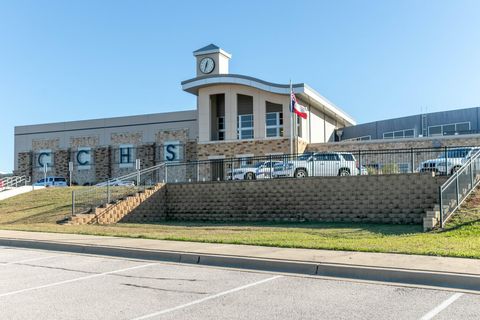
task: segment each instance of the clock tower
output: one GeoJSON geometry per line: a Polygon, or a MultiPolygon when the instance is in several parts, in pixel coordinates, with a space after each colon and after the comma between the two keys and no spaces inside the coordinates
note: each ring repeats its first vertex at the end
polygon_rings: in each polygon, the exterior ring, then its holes
{"type": "Polygon", "coordinates": [[[208,75],[228,74],[229,68],[229,62],[231,55],[219,47],[213,44],[204,47],[193,52],[196,59],[196,77],[208,75]]]}

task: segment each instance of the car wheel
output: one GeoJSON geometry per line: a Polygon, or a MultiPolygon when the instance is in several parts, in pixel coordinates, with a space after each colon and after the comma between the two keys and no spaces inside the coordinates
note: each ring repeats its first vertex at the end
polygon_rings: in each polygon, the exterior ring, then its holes
{"type": "Polygon", "coordinates": [[[295,177],[298,178],[303,178],[308,176],[308,174],[306,170],[304,169],[297,169],[295,172],[295,177]]]}
{"type": "Polygon", "coordinates": [[[350,171],[347,169],[340,169],[339,172],[339,176],[350,176],[350,171]]]}
{"type": "Polygon", "coordinates": [[[460,167],[458,166],[456,166],[451,169],[451,173],[452,175],[457,172],[460,167]]]}
{"type": "Polygon", "coordinates": [[[244,177],[246,181],[247,180],[254,180],[255,178],[255,174],[252,172],[247,172],[244,177]]]}

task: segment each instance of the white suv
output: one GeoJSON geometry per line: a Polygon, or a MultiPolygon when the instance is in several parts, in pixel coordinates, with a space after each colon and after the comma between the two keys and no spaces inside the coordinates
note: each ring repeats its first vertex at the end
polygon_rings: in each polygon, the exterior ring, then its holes
{"type": "MultiPolygon", "coordinates": [[[[310,176],[340,176],[357,175],[359,171],[358,171],[355,157],[351,153],[339,152],[323,152],[321,153],[314,153],[301,155],[297,160],[288,161],[274,167],[274,177],[296,177],[298,178],[310,176]]],[[[362,170],[362,174],[366,174],[366,171],[362,170]]]]}
{"type": "Polygon", "coordinates": [[[446,153],[444,152],[441,153],[438,158],[428,160],[421,162],[419,167],[417,168],[417,172],[435,172],[441,174],[452,174],[456,172],[468,159],[480,151],[480,148],[476,147],[465,147],[461,148],[456,148],[448,149],[446,153]],[[447,159],[444,159],[446,155],[447,159]]]}

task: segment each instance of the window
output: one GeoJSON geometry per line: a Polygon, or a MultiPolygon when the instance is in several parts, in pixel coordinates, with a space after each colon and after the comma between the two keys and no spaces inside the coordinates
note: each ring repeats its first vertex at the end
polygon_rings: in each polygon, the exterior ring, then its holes
{"type": "Polygon", "coordinates": [[[132,145],[121,145],[119,149],[119,161],[120,167],[129,167],[133,166],[133,149],[132,145]]]}
{"type": "Polygon", "coordinates": [[[245,154],[241,155],[237,155],[236,158],[238,158],[240,167],[249,167],[253,166],[253,154],[245,154]]]}
{"type": "Polygon", "coordinates": [[[429,136],[442,135],[442,127],[441,125],[439,126],[432,126],[428,128],[428,132],[429,136]]]}
{"type": "Polygon", "coordinates": [[[301,118],[297,116],[296,118],[297,120],[297,135],[298,137],[302,137],[302,118],[301,118]]]}
{"type": "Polygon", "coordinates": [[[383,136],[384,139],[393,139],[393,132],[388,132],[390,133],[384,133],[383,136]]]}
{"type": "Polygon", "coordinates": [[[271,113],[266,113],[266,136],[269,137],[282,137],[283,135],[283,113],[281,112],[269,112],[271,113]]]}
{"type": "Polygon", "coordinates": [[[459,123],[456,123],[448,124],[433,126],[428,127],[428,132],[429,136],[444,135],[448,135],[463,134],[467,133],[471,130],[470,126],[470,122],[463,122],[459,123]]]}
{"type": "Polygon", "coordinates": [[[470,122],[466,122],[462,123],[457,123],[456,126],[456,131],[460,133],[468,131],[470,131],[470,122]]]}
{"type": "Polygon", "coordinates": [[[414,138],[415,136],[415,131],[414,129],[410,129],[408,130],[404,130],[404,137],[407,138],[414,138]]]}
{"type": "Polygon", "coordinates": [[[253,139],[253,114],[244,114],[242,115],[238,115],[237,120],[237,138],[240,139],[253,139]]]}
{"type": "Polygon", "coordinates": [[[322,153],[314,155],[314,159],[317,161],[338,161],[340,160],[338,155],[336,154],[325,153],[322,153]]]}
{"type": "Polygon", "coordinates": [[[57,182],[66,182],[66,179],[64,178],[54,178],[54,181],[57,182]]]}
{"type": "Polygon", "coordinates": [[[383,135],[383,139],[394,139],[411,138],[415,137],[415,129],[406,129],[402,130],[399,130],[391,132],[385,132],[383,135]]]}
{"type": "Polygon", "coordinates": [[[358,141],[371,140],[371,135],[366,135],[368,136],[363,136],[359,137],[351,138],[343,140],[341,141],[358,141]]]}
{"type": "Polygon", "coordinates": [[[266,120],[266,137],[281,137],[284,135],[283,128],[283,108],[282,104],[278,104],[267,101],[265,102],[266,120]]]}
{"type": "Polygon", "coordinates": [[[221,116],[223,117],[218,117],[218,140],[225,140],[225,117],[221,116]]]}
{"type": "Polygon", "coordinates": [[[253,139],[254,135],[253,106],[253,96],[238,94],[237,97],[237,139],[253,139]]]}
{"type": "Polygon", "coordinates": [[[399,163],[398,166],[399,172],[402,173],[407,173],[411,172],[410,168],[410,164],[408,163],[399,163]]]}
{"type": "Polygon", "coordinates": [[[345,161],[355,161],[355,159],[353,155],[354,154],[347,153],[343,153],[341,154],[345,161]]]}

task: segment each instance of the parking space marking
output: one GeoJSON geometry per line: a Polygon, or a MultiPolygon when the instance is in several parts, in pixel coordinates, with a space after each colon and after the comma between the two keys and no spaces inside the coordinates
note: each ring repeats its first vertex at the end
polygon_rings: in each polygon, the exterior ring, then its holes
{"type": "Polygon", "coordinates": [[[432,319],[438,314],[463,295],[463,293],[455,293],[436,307],[423,316],[420,320],[428,320],[432,319]]]}
{"type": "Polygon", "coordinates": [[[278,275],[242,286],[225,291],[216,294],[200,299],[181,305],[160,311],[132,319],[133,320],[137,320],[148,319],[156,316],[161,315],[178,310],[185,308],[210,300],[239,291],[271,281],[280,278],[284,276],[278,275]]]}
{"type": "Polygon", "coordinates": [[[9,262],[0,262],[0,266],[6,266],[11,265],[28,262],[37,261],[51,258],[60,256],[58,255],[51,255],[53,256],[40,257],[27,259],[15,261],[9,262]]]}
{"type": "Polygon", "coordinates": [[[79,281],[86,280],[111,274],[143,268],[148,267],[153,265],[157,265],[157,263],[151,263],[117,270],[115,270],[92,275],[71,279],[62,281],[48,284],[19,290],[8,292],[0,295],[0,299],[2,297],[9,296],[21,293],[47,288],[60,285],[79,281]]]}

